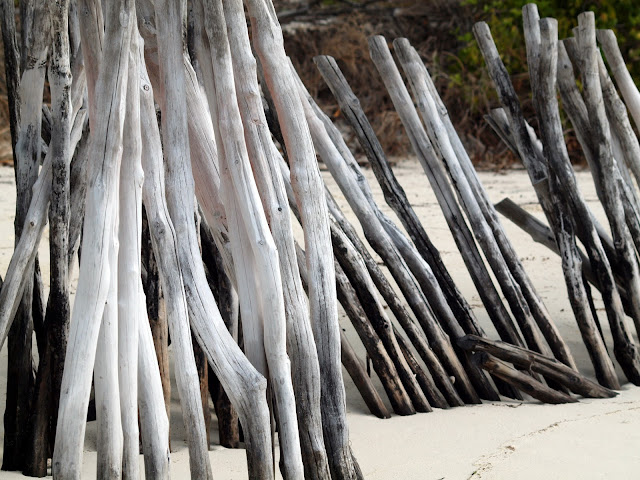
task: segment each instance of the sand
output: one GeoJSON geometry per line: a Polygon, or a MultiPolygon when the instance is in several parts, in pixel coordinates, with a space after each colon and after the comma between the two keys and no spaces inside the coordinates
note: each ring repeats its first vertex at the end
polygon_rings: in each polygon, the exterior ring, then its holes
{"type": "MultiPolygon", "coordinates": [[[[626,383],[617,398],[606,400],[582,400],[577,404],[555,406],[543,405],[536,401],[488,403],[417,415],[380,420],[370,414],[347,376],[347,403],[351,443],[366,478],[372,480],[411,479],[623,479],[638,478],[640,470],[640,389],[626,383]]],[[[505,228],[535,285],[575,357],[582,372],[593,377],[593,372],[568,302],[559,258],[505,220],[505,228]]],[[[490,337],[497,338],[454,243],[425,175],[415,160],[406,160],[399,163],[394,169],[433,242],[438,247],[450,272],[490,337]]],[[[514,169],[503,172],[481,172],[480,177],[492,200],[496,202],[508,196],[539,218],[543,217],[525,171],[514,169]]],[[[0,168],[0,274],[5,274],[13,248],[13,221],[15,193],[11,168],[0,168]]],[[[212,446],[210,454],[215,479],[247,479],[244,451],[212,446]]],[[[188,478],[188,460],[178,399],[174,398],[172,409],[172,474],[175,479],[188,478]]],[[[83,478],[95,478],[95,421],[88,425],[85,447],[83,478]]],[[[589,172],[579,170],[578,177],[584,195],[602,222],[606,222],[596,197],[589,172]]],[[[0,354],[0,405],[4,406],[7,355],[5,347],[0,354]]],[[[341,323],[358,353],[363,356],[364,350],[348,321],[341,312],[341,323]]],[[[366,173],[384,210],[395,218],[384,202],[370,170],[366,173]]],[[[339,203],[350,213],[346,203],[331,181],[328,172],[322,171],[339,203]]],[[[47,245],[40,248],[44,279],[48,278],[47,245]]],[[[612,345],[600,298],[596,298],[610,349],[612,345]]],[[[0,479],[19,478],[20,474],[1,472],[0,479]]]]}

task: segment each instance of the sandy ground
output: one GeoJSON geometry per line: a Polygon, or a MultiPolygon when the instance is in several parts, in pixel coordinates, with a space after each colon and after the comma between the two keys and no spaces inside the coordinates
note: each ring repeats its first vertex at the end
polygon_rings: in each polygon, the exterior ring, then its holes
{"type": "MultiPolygon", "coordinates": [[[[586,400],[576,404],[558,406],[542,405],[535,401],[490,403],[425,414],[381,420],[369,414],[348,376],[346,382],[350,436],[353,448],[366,478],[374,480],[403,479],[637,479],[640,471],[640,389],[626,384],[618,397],[610,400],[586,400]]],[[[574,355],[583,373],[592,376],[593,372],[568,303],[559,258],[505,220],[506,230],[532,279],[574,355]]],[[[426,178],[416,161],[403,161],[394,169],[433,242],[439,249],[450,272],[490,336],[497,338],[457,250],[426,178]]],[[[492,200],[496,202],[508,196],[541,219],[542,215],[525,172],[520,169],[501,173],[481,172],[480,177],[492,200]]],[[[13,217],[15,197],[12,169],[0,168],[0,273],[5,273],[13,248],[13,217]]],[[[216,445],[216,434],[212,433],[211,459],[215,478],[228,480],[247,478],[244,451],[225,449],[216,445]]],[[[175,397],[171,419],[174,451],[171,458],[173,478],[188,478],[188,457],[185,445],[179,403],[175,397]]],[[[95,478],[95,421],[87,429],[83,478],[95,478]]],[[[584,194],[599,218],[604,219],[588,172],[579,172],[578,176],[584,194]]],[[[0,354],[0,405],[4,405],[7,357],[5,347],[0,354]]],[[[363,355],[364,350],[348,321],[341,312],[341,323],[359,353],[363,355]]],[[[41,260],[46,279],[48,275],[47,247],[43,242],[41,260]]],[[[386,208],[371,172],[366,171],[381,204],[386,208]]],[[[332,183],[328,181],[340,204],[346,207],[346,203],[332,183]]],[[[0,479],[18,478],[19,474],[1,472],[0,479]]],[[[605,324],[605,332],[610,348],[611,340],[605,324]]],[[[606,325],[599,297],[598,306],[606,325]]]]}

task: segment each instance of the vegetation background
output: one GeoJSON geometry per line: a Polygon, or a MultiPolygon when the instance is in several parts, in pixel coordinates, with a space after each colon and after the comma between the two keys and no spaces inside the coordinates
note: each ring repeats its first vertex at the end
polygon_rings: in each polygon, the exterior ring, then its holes
{"type": "MultiPolygon", "coordinates": [[[[284,32],[286,49],[307,87],[320,104],[338,123],[358,153],[358,148],[342,118],[337,104],[313,63],[313,57],[320,54],[331,55],[335,58],[360,101],[389,157],[402,157],[411,153],[410,145],[381,80],[368,56],[367,37],[375,34],[384,35],[389,42],[398,37],[406,37],[419,52],[435,81],[454,122],[474,161],[479,167],[500,168],[510,165],[514,159],[484,121],[483,116],[489,109],[497,105],[497,99],[471,31],[474,23],[483,19],[489,24],[502,57],[509,71],[528,118],[535,126],[535,114],[532,107],[523,34],[521,9],[527,0],[411,0],[389,1],[367,0],[274,0],[284,32]]],[[[612,28],[616,32],[624,56],[634,78],[640,80],[640,11],[635,0],[538,0],[537,4],[542,17],[550,16],[558,19],[560,39],[569,36],[579,13],[585,10],[594,10],[598,28],[612,28]]],[[[4,57],[0,48],[0,164],[12,163],[7,96],[4,78],[4,57]]],[[[575,162],[583,162],[582,155],[569,123],[564,121],[571,159],[575,162]]]]}

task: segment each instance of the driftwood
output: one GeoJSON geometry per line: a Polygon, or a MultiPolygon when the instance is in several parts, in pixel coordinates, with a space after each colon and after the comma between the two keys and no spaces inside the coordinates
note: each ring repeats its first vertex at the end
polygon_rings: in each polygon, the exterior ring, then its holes
{"type": "Polygon", "coordinates": [[[525,393],[545,403],[557,404],[568,403],[575,403],[577,400],[566,394],[552,389],[531,377],[519,371],[485,352],[481,352],[474,355],[474,359],[481,367],[514,386],[525,393]]]}
{"type": "Polygon", "coordinates": [[[341,352],[342,362],[364,400],[371,413],[375,415],[379,418],[390,418],[390,414],[372,383],[370,377],[368,376],[364,367],[356,355],[346,336],[342,333],[341,338],[341,352]]]}
{"type": "MultiPolygon", "coordinates": [[[[555,156],[549,156],[550,167],[558,177],[558,185],[562,185],[562,191],[570,197],[563,203],[571,207],[571,218],[576,222],[576,233],[585,246],[593,267],[597,274],[604,298],[608,316],[614,337],[614,350],[628,378],[638,379],[637,351],[629,336],[625,323],[623,309],[610,266],[590,213],[575,183],[575,178],[568,164],[564,161],[553,164],[555,156]]],[[[505,109],[519,154],[529,173],[530,178],[544,211],[552,225],[557,225],[558,221],[553,213],[554,204],[550,196],[547,170],[545,160],[540,158],[541,152],[537,151],[521,112],[520,106],[505,68],[501,61],[487,25],[481,22],[474,26],[474,32],[489,71],[505,109]]],[[[554,227],[554,231],[560,231],[559,227],[554,227]]],[[[556,206],[562,204],[556,201],[556,206]]]]}
{"type": "MultiPolygon", "coordinates": [[[[557,358],[575,369],[575,362],[568,348],[526,273],[519,258],[501,225],[496,212],[479,180],[469,157],[452,125],[428,72],[417,53],[406,40],[399,39],[394,42],[395,49],[399,51],[400,60],[411,84],[418,107],[434,144],[440,143],[442,156],[447,163],[449,174],[461,197],[471,205],[467,207],[468,217],[473,210],[476,221],[482,222],[483,216],[491,235],[485,230],[485,236],[491,242],[492,235],[503,259],[515,281],[520,288],[533,319],[540,329],[551,350],[557,358]]],[[[474,228],[476,236],[480,235],[480,229],[474,228]]],[[[501,256],[497,255],[498,262],[501,256]]]]}
{"type": "Polygon", "coordinates": [[[588,398],[612,398],[618,394],[614,391],[601,386],[578,373],[573,369],[552,358],[518,347],[501,342],[493,341],[472,335],[468,335],[458,340],[458,344],[467,350],[486,352],[500,359],[537,372],[549,379],[564,385],[573,392],[588,398]]]}
{"type": "MultiPolygon", "coordinates": [[[[605,385],[615,388],[619,386],[612,363],[606,351],[603,340],[598,330],[590,309],[582,273],[581,260],[575,244],[574,226],[571,214],[563,205],[561,179],[558,173],[558,166],[568,166],[568,156],[563,137],[555,92],[557,60],[557,27],[550,21],[540,21],[539,26],[532,24],[528,43],[533,49],[536,37],[540,39],[535,48],[539,48],[539,60],[534,65],[533,70],[538,88],[538,93],[535,99],[537,111],[541,119],[543,144],[549,164],[553,168],[550,181],[550,189],[557,199],[554,217],[559,223],[555,230],[558,247],[562,253],[563,269],[572,307],[582,335],[597,373],[597,377],[605,385]]],[[[531,11],[530,15],[535,22],[536,13],[531,11]]]]}
{"type": "Polygon", "coordinates": [[[277,111],[291,167],[291,181],[300,210],[307,248],[307,262],[310,278],[309,298],[311,314],[311,321],[317,346],[321,373],[321,406],[324,437],[332,476],[343,478],[360,478],[362,475],[348,443],[348,427],[346,423],[345,398],[339,355],[339,328],[337,320],[337,302],[333,262],[325,261],[332,256],[327,211],[321,179],[315,158],[313,146],[295,81],[290,72],[283,46],[282,33],[271,0],[249,0],[247,4],[254,35],[254,47],[260,59],[268,87],[277,111]]]}
{"type": "Polygon", "coordinates": [[[256,62],[251,51],[242,0],[223,2],[230,44],[236,46],[232,50],[234,73],[240,108],[249,155],[257,185],[280,259],[280,268],[284,295],[287,337],[287,351],[291,359],[293,387],[295,394],[300,443],[306,478],[324,478],[330,474],[322,433],[322,421],[320,407],[320,369],[308,311],[308,304],[301,282],[296,260],[291,221],[287,208],[287,195],[279,167],[280,155],[272,141],[259,93],[256,62]]]}
{"type": "Polygon", "coordinates": [[[121,16],[130,19],[134,9],[131,2],[115,2],[110,4],[105,17],[105,46],[103,61],[120,67],[112,70],[101,69],[96,84],[96,111],[110,113],[107,118],[96,121],[96,128],[92,133],[94,182],[88,191],[86,208],[87,214],[83,238],[83,253],[86,260],[81,263],[77,296],[74,304],[61,391],[57,433],[52,468],[58,478],[78,478],[82,455],[82,442],[86,425],[80,412],[86,411],[89,398],[90,381],[98,338],[99,323],[107,297],[110,280],[107,266],[109,255],[108,238],[114,230],[115,210],[115,199],[118,170],[118,149],[122,139],[122,128],[124,117],[124,105],[132,21],[123,26],[119,20],[121,16]],[[79,349],[86,351],[87,355],[77,355],[79,349]],[[116,128],[108,129],[109,123],[116,124],[116,128]],[[82,322],[75,319],[84,317],[82,322]]]}

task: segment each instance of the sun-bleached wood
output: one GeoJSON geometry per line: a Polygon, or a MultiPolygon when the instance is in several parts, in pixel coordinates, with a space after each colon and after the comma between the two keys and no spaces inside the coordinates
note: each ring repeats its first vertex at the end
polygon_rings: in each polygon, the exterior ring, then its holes
{"type": "MultiPolygon", "coordinates": [[[[482,249],[496,277],[511,308],[514,317],[518,322],[523,335],[528,345],[539,351],[545,347],[534,324],[529,307],[522,295],[521,290],[514,280],[506,265],[504,259],[469,187],[468,182],[461,169],[447,135],[437,117],[433,116],[425,118],[428,136],[423,133],[420,143],[430,142],[446,164],[457,192],[459,201],[466,213],[467,218],[474,233],[476,240],[482,249]]],[[[420,120],[393,60],[385,40],[379,36],[369,38],[370,54],[382,77],[401,117],[408,131],[412,131],[414,135],[424,132],[420,120]]],[[[428,165],[425,169],[428,173],[444,169],[441,165],[427,160],[428,165]]],[[[431,101],[429,106],[435,113],[435,105],[430,96],[423,95],[422,101],[431,101]]],[[[431,173],[432,185],[437,177],[431,173]]],[[[399,56],[403,63],[403,57],[399,56]]]]}
{"type": "Polygon", "coordinates": [[[116,480],[122,478],[123,442],[123,432],[120,402],[120,394],[118,368],[118,326],[119,322],[118,311],[118,256],[119,248],[117,238],[117,222],[118,214],[115,213],[116,221],[109,240],[108,268],[110,273],[108,294],[104,308],[96,350],[94,370],[94,382],[97,430],[97,480],[116,480]]]}
{"type": "MultiPolygon", "coordinates": [[[[430,319],[434,323],[429,322],[426,310],[428,304],[410,270],[381,223],[369,200],[359,186],[353,170],[346,163],[329,137],[324,126],[313,111],[307,100],[306,92],[301,92],[301,97],[305,102],[304,107],[316,148],[356,214],[365,232],[365,236],[376,250],[383,258],[407,298],[420,299],[413,302],[411,306],[424,305],[424,315],[419,319],[429,338],[438,352],[441,361],[450,369],[450,373],[455,376],[461,389],[460,394],[470,402],[479,401],[462,367],[459,363],[439,325],[430,319]]],[[[401,361],[403,368],[408,369],[408,365],[401,361]]],[[[394,344],[396,352],[398,347],[394,344]]]]}
{"type": "MultiPolygon", "coordinates": [[[[192,198],[186,198],[179,182],[187,177],[180,175],[190,160],[187,126],[186,96],[184,89],[184,69],[174,67],[181,64],[183,56],[182,34],[183,2],[157,1],[155,5],[158,49],[159,76],[162,82],[164,95],[161,104],[163,115],[162,119],[163,145],[167,173],[166,184],[167,199],[174,224],[177,229],[184,228],[187,221],[194,224],[193,218],[195,211],[192,198]],[[171,210],[171,205],[177,204],[184,208],[171,210]]],[[[177,385],[179,390],[189,449],[190,473],[192,477],[207,479],[213,478],[208,453],[208,444],[206,436],[197,371],[194,358],[188,316],[183,315],[169,315],[169,325],[174,347],[179,358],[179,364],[176,373],[177,385]]],[[[166,277],[167,282],[173,281],[166,277]]]]}
{"type": "MultiPolygon", "coordinates": [[[[140,431],[144,456],[145,478],[151,480],[168,480],[170,475],[169,422],[163,399],[163,389],[151,332],[144,302],[138,306],[139,311],[138,334],[138,403],[140,415],[140,431]]],[[[145,297],[141,291],[140,298],[145,297]]]]}
{"type": "MultiPolygon", "coordinates": [[[[168,215],[163,214],[164,221],[158,224],[158,232],[165,258],[178,257],[174,269],[167,269],[168,278],[174,281],[176,272],[180,272],[183,280],[192,328],[216,375],[222,383],[241,419],[247,445],[248,470],[250,478],[273,479],[273,468],[268,409],[265,396],[266,381],[251,365],[229,333],[221,317],[208,284],[201,259],[193,219],[193,205],[194,189],[190,163],[179,165],[178,178],[171,181],[179,183],[173,187],[174,195],[158,205],[166,205],[160,212],[169,212],[175,229],[170,227],[168,215]]],[[[203,172],[217,172],[215,141],[211,120],[196,115],[196,121],[203,120],[198,135],[189,137],[201,140],[200,148],[205,147],[206,157],[199,157],[198,161],[210,162],[209,170],[195,171],[200,177],[203,172]]],[[[154,157],[158,163],[163,156],[159,146],[159,136],[152,99],[148,99],[147,121],[151,128],[142,128],[143,134],[148,131],[157,136],[148,143],[155,148],[154,157]]],[[[147,28],[154,21],[152,16],[141,14],[140,7],[144,6],[144,2],[138,2],[138,15],[141,32],[145,32],[145,57],[149,66],[154,51],[147,51],[147,46],[151,47],[155,37],[149,37],[147,28]]],[[[158,200],[164,198],[164,189],[160,189],[164,175],[162,166],[158,164],[154,176],[157,185],[149,187],[158,200]]],[[[198,85],[187,80],[187,109],[197,106],[196,101],[204,97],[188,93],[198,85]]],[[[154,91],[162,106],[163,89],[159,84],[154,91]]],[[[148,81],[143,84],[142,98],[149,94],[151,87],[148,81]]],[[[146,177],[143,193],[146,189],[151,173],[145,168],[146,177]]],[[[203,195],[212,197],[217,192],[202,192],[203,195]]],[[[198,113],[197,109],[188,111],[198,113]]],[[[206,182],[213,180],[207,177],[206,182]]]]}
{"type": "Polygon", "coordinates": [[[322,183],[308,127],[304,115],[295,80],[291,75],[284,49],[282,33],[275,10],[270,0],[247,0],[246,4],[251,20],[254,48],[260,59],[267,86],[274,101],[291,166],[291,181],[301,213],[307,251],[307,262],[310,278],[309,300],[312,326],[316,343],[321,371],[321,407],[324,436],[332,477],[350,479],[361,478],[362,474],[352,453],[349,443],[348,426],[346,420],[346,404],[340,358],[340,345],[334,265],[330,238],[328,216],[322,183]]]}
{"type": "MultiPolygon", "coordinates": [[[[504,260],[515,281],[520,288],[533,318],[555,356],[573,368],[577,368],[574,359],[535,289],[511,243],[505,233],[491,202],[479,179],[468,155],[457,134],[427,70],[419,56],[406,39],[395,39],[394,45],[417,100],[417,105],[425,124],[431,125],[431,137],[440,136],[447,151],[447,136],[451,149],[448,156],[443,156],[447,162],[453,164],[449,166],[450,176],[460,177],[462,172],[469,185],[457,182],[453,183],[462,192],[466,186],[476,200],[479,210],[483,215],[504,260]]],[[[478,231],[474,230],[478,236],[478,231]]]]}
{"type": "Polygon", "coordinates": [[[620,50],[615,33],[611,30],[598,30],[597,37],[608,63],[610,69],[615,79],[619,89],[632,116],[637,127],[640,125],[640,92],[636,84],[630,74],[620,50]]]}
{"type": "Polygon", "coordinates": [[[229,205],[230,196],[235,196],[237,211],[231,210],[227,211],[235,263],[239,264],[237,253],[253,264],[253,291],[243,289],[239,283],[239,296],[254,294],[253,300],[259,303],[260,314],[255,319],[242,314],[243,330],[246,334],[244,347],[248,347],[249,322],[263,322],[262,337],[255,340],[262,342],[277,411],[283,476],[294,479],[304,477],[293,388],[291,381],[291,368],[286,349],[286,319],[278,252],[271,234],[250,165],[238,103],[228,99],[237,99],[236,95],[230,47],[227,35],[223,9],[221,0],[205,0],[205,27],[209,37],[216,97],[216,118],[214,122],[219,131],[218,149],[222,178],[222,194],[229,205]],[[240,240],[239,236],[245,236],[247,249],[238,249],[236,245],[240,240]]]}
{"type": "Polygon", "coordinates": [[[309,316],[308,303],[297,266],[291,221],[287,207],[287,196],[282,176],[278,165],[281,160],[280,154],[273,143],[264,112],[257,79],[256,62],[251,50],[242,0],[223,2],[233,62],[234,76],[248,151],[256,182],[279,255],[287,325],[287,351],[291,359],[292,375],[305,476],[310,479],[322,479],[330,475],[322,431],[322,421],[320,407],[320,372],[316,348],[309,316]]]}
{"type": "Polygon", "coordinates": [[[141,40],[139,36],[137,26],[134,25],[131,37],[128,68],[127,101],[123,140],[123,156],[120,170],[119,197],[119,224],[118,239],[120,247],[117,260],[118,266],[118,371],[123,437],[122,477],[126,480],[139,478],[139,444],[137,387],[138,383],[138,341],[140,306],[144,301],[140,296],[142,291],[141,272],[142,196],[143,174],[141,162],[140,89],[139,60],[143,59],[141,40]]]}
{"type": "Polygon", "coordinates": [[[108,268],[109,248],[108,242],[113,231],[117,203],[115,198],[125,107],[128,56],[133,12],[133,2],[124,0],[109,2],[105,17],[105,46],[102,61],[117,68],[100,70],[96,84],[96,111],[106,115],[96,122],[96,128],[92,133],[93,181],[87,193],[86,219],[83,237],[83,259],[81,263],[77,294],[74,304],[62,384],[58,425],[52,468],[57,479],[79,478],[82,461],[82,453],[85,425],[84,415],[88,404],[92,369],[95,357],[100,322],[108,292],[110,272],[108,268]]]}

